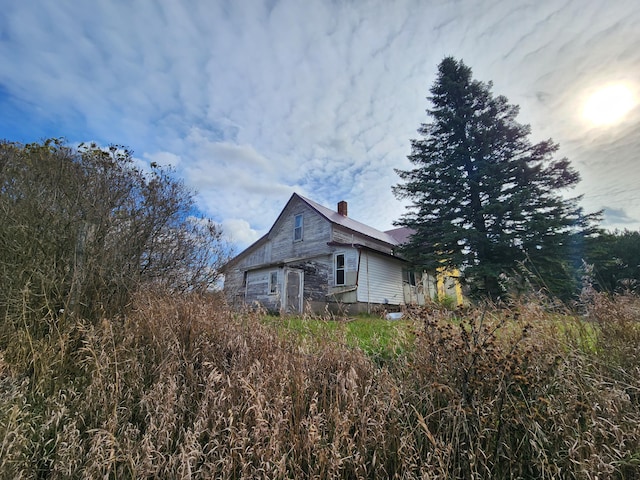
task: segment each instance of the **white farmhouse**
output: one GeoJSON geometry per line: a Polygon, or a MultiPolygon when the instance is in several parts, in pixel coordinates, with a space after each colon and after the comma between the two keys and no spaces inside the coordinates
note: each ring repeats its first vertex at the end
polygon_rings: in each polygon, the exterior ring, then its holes
{"type": "Polygon", "coordinates": [[[383,305],[391,309],[410,304],[423,304],[430,299],[445,296],[451,296],[462,302],[459,284],[452,275],[417,274],[411,271],[408,264],[396,251],[412,232],[405,227],[383,232],[349,218],[347,214],[347,202],[340,201],[335,211],[294,193],[267,234],[230,261],[224,268],[225,280],[224,290],[232,304],[260,304],[267,309],[287,313],[299,313],[308,308],[314,311],[324,311],[327,306],[332,310],[344,309],[352,313],[370,312],[373,307],[383,305]]]}

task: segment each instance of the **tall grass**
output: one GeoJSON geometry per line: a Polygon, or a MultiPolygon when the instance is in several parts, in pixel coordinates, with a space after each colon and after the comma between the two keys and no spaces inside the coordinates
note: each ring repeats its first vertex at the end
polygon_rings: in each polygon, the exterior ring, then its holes
{"type": "Polygon", "coordinates": [[[15,319],[3,323],[0,354],[0,478],[601,478],[636,478],[640,465],[640,300],[630,296],[611,298],[594,294],[585,306],[588,316],[560,315],[533,301],[508,308],[469,310],[456,323],[423,309],[413,313],[415,336],[401,340],[412,344],[402,354],[380,362],[378,352],[335,335],[286,335],[256,312],[233,313],[217,297],[191,296],[176,298],[151,293],[137,296],[128,315],[90,323],[75,318],[43,319],[52,326],[38,335],[15,319]]]}

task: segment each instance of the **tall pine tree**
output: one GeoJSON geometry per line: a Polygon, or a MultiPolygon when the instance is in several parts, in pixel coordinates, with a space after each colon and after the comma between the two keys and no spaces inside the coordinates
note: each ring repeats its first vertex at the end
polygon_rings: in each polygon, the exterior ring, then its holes
{"type": "Polygon", "coordinates": [[[561,190],[575,186],[580,177],[566,159],[553,159],[559,145],[550,140],[534,144],[529,141],[530,127],[516,122],[519,107],[509,104],[505,96],[493,96],[491,82],[485,83],[472,79],[472,70],[461,61],[447,56],[439,65],[437,78],[430,91],[432,108],[427,110],[432,122],[422,124],[418,131],[423,138],[411,140],[412,151],[408,158],[416,167],[410,170],[396,170],[403,182],[393,187],[397,198],[412,200],[409,210],[396,224],[415,230],[404,252],[415,266],[430,270],[440,267],[461,268],[465,279],[476,294],[496,297],[504,293],[500,283],[501,275],[528,272],[534,281],[553,295],[565,296],[571,293],[574,263],[579,263],[580,238],[592,231],[597,214],[585,215],[578,205],[579,198],[567,199],[561,196],[561,190]]]}

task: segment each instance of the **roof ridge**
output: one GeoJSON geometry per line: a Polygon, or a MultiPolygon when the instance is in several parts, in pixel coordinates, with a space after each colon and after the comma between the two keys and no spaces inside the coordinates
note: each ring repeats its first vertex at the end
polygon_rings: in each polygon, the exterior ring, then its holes
{"type": "Polygon", "coordinates": [[[395,246],[398,245],[397,239],[382,230],[379,230],[364,223],[347,216],[344,216],[328,207],[320,204],[297,193],[293,193],[324,217],[331,222],[372,238],[395,246]]]}

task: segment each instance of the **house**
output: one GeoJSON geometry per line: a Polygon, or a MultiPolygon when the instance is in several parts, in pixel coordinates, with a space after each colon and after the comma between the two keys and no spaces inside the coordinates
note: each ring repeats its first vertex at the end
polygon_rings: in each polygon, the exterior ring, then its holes
{"type": "Polygon", "coordinates": [[[397,249],[411,234],[411,230],[400,228],[383,232],[363,224],[348,217],[346,201],[339,202],[335,211],[294,193],[267,234],[227,263],[223,270],[225,276],[224,291],[233,305],[260,304],[268,310],[290,313],[299,313],[307,309],[319,312],[328,308],[332,310],[344,309],[353,313],[365,311],[370,312],[373,307],[382,305],[395,309],[408,304],[423,304],[430,299],[445,295],[455,296],[460,303],[459,286],[450,276],[411,272],[407,261],[397,254],[397,249]]]}

